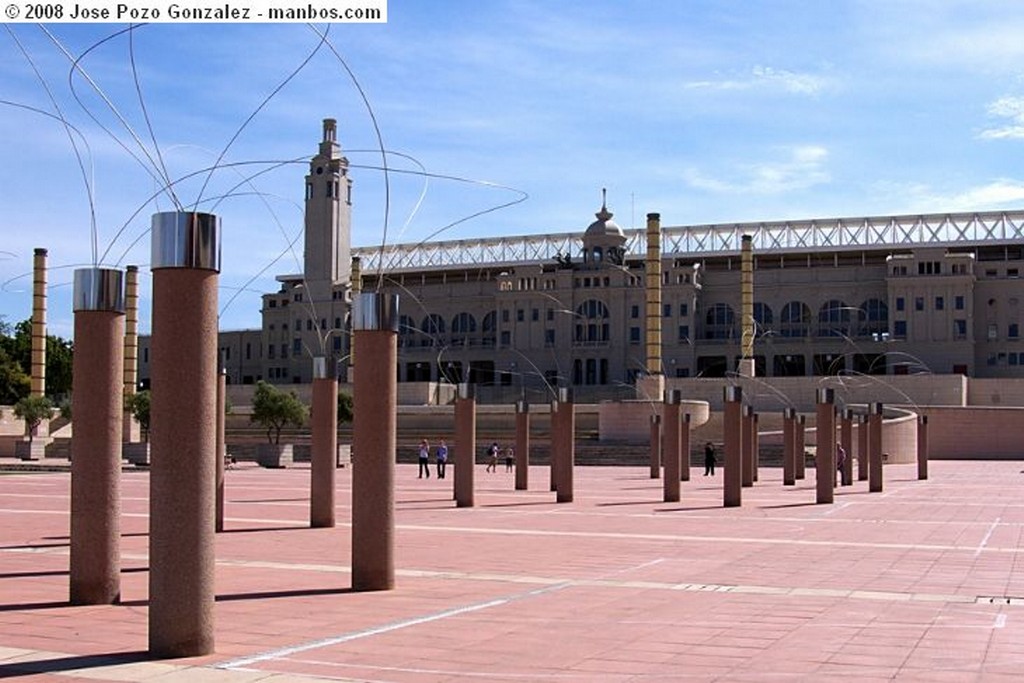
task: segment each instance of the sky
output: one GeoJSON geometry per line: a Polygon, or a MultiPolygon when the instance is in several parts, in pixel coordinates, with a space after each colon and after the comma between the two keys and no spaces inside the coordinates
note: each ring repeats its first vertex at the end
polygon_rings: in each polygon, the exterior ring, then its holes
{"type": "Polygon", "coordinates": [[[219,214],[224,229],[220,300],[222,330],[260,327],[260,293],[277,290],[274,275],[301,271],[303,179],[321,136],[322,118],[337,118],[339,142],[353,169],[353,246],[474,237],[580,232],[592,221],[606,187],[609,207],[623,228],[642,227],[647,212],[660,212],[663,226],[1024,208],[1024,3],[971,1],[686,2],[389,0],[387,24],[145,25],[6,24],[0,38],[0,315],[8,324],[30,317],[32,249],[49,249],[49,332],[72,337],[71,282],[76,267],[140,265],[140,329],[149,330],[151,214],[181,205],[219,214]],[[381,171],[383,145],[388,154],[389,183],[381,171]]]}

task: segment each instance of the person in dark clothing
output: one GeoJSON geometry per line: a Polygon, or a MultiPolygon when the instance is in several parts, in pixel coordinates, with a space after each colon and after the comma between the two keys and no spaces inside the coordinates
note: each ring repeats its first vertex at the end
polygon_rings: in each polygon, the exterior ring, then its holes
{"type": "Polygon", "coordinates": [[[716,457],[715,452],[715,448],[712,442],[708,441],[705,446],[704,452],[705,454],[705,468],[704,477],[709,475],[714,476],[715,472],[716,457]]]}
{"type": "Polygon", "coordinates": [[[430,477],[429,462],[429,447],[428,443],[425,439],[420,441],[418,456],[419,470],[419,474],[418,478],[430,477]]]}

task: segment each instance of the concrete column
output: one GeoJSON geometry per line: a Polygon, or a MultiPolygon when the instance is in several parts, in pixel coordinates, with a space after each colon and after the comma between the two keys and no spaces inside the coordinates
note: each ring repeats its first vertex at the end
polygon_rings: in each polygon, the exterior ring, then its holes
{"type": "MultiPolygon", "coordinates": [[[[37,247],[34,251],[33,268],[33,302],[31,322],[31,352],[30,395],[34,397],[41,397],[45,395],[46,357],[47,269],[47,249],[37,247]]],[[[46,436],[46,433],[39,433],[38,436],[46,436]]],[[[44,429],[44,425],[40,424],[40,429],[44,429]]]]}
{"type": "Polygon", "coordinates": [[[530,459],[530,420],[529,405],[527,401],[521,400],[516,402],[516,435],[515,490],[528,490],[530,459]]]}
{"type": "Polygon", "coordinates": [[[921,415],[918,420],[917,429],[917,454],[918,476],[919,480],[928,480],[928,417],[925,415],[921,415]]]}
{"type": "Polygon", "coordinates": [[[681,495],[680,479],[681,457],[681,430],[680,425],[681,417],[680,392],[676,390],[665,390],[663,409],[663,423],[664,427],[663,448],[664,475],[663,480],[663,502],[679,502],[681,495]]]}
{"type": "Polygon", "coordinates": [[[752,479],[754,483],[758,482],[759,476],[759,458],[760,454],[759,450],[759,415],[755,411],[752,416],[752,433],[751,437],[752,447],[752,479]]]}
{"type": "Polygon", "coordinates": [[[558,401],[554,400],[549,403],[549,483],[551,492],[557,492],[558,488],[559,468],[560,461],[558,456],[559,446],[555,438],[558,422],[558,401]]]}
{"type": "Polygon", "coordinates": [[[72,605],[111,604],[120,601],[120,488],[122,405],[122,382],[124,306],[122,272],[116,269],[88,268],[75,270],[73,299],[75,350],[73,364],[74,387],[72,413],[76,417],[72,443],[70,521],[70,601],[72,605]]]}
{"type": "Polygon", "coordinates": [[[650,479],[659,479],[661,472],[662,431],[661,415],[652,415],[650,419],[650,479]]]}
{"type": "Polygon", "coordinates": [[[746,405],[742,408],[741,427],[742,475],[742,487],[751,487],[753,484],[753,410],[752,406],[746,405]]]}
{"type": "MultiPolygon", "coordinates": [[[[134,265],[127,265],[125,273],[125,316],[124,320],[125,332],[124,336],[123,381],[123,391],[126,398],[136,393],[138,360],[138,267],[134,265]]],[[[122,436],[124,443],[137,443],[141,437],[141,431],[140,427],[129,410],[124,410],[122,436]]]]}
{"type": "Polygon", "coordinates": [[[474,507],[476,435],[476,406],[473,385],[466,383],[458,384],[458,392],[455,403],[455,450],[454,457],[455,473],[454,482],[456,507],[474,507]]]}
{"type": "Polygon", "coordinates": [[[857,453],[858,469],[857,481],[867,481],[869,476],[869,418],[867,414],[860,416],[860,420],[858,432],[858,449],[857,453]]]}
{"type": "Polygon", "coordinates": [[[680,454],[680,480],[686,482],[690,481],[691,457],[691,413],[683,413],[681,417],[680,428],[679,450],[680,454]]]}
{"type": "Polygon", "coordinates": [[[785,408],[783,418],[783,482],[784,486],[788,486],[795,485],[795,428],[796,416],[795,409],[791,408],[785,408]]]}
{"type": "Polygon", "coordinates": [[[217,291],[220,262],[220,221],[214,214],[165,212],[153,215],[151,268],[153,272],[151,360],[152,412],[150,492],[149,652],[156,657],[183,657],[210,654],[214,649],[214,539],[217,353],[217,291]]]}
{"type": "Polygon", "coordinates": [[[224,528],[224,493],[226,442],[226,436],[225,432],[226,426],[226,386],[227,374],[225,369],[221,368],[218,373],[217,380],[216,411],[215,482],[215,532],[222,532],[224,528]]]}
{"type": "Polygon", "coordinates": [[[725,507],[737,507],[742,505],[742,439],[743,430],[742,419],[742,394],[740,386],[725,386],[724,391],[724,415],[723,432],[724,454],[723,489],[723,503],[725,507]]]}
{"type": "Polygon", "coordinates": [[[352,473],[352,521],[351,534],[352,588],[356,591],[391,590],[395,585],[394,551],[395,543],[394,483],[397,442],[397,393],[396,370],[397,362],[398,296],[363,291],[354,302],[352,319],[353,343],[359,362],[354,368],[353,387],[353,451],[357,458],[352,473]]]}
{"type": "Polygon", "coordinates": [[[820,504],[827,503],[833,503],[834,499],[835,474],[836,470],[835,461],[835,417],[834,390],[826,387],[817,389],[816,440],[815,462],[816,468],[816,502],[820,504]]]}
{"type": "Polygon", "coordinates": [[[553,435],[559,444],[558,453],[559,460],[556,502],[561,503],[571,503],[574,499],[574,436],[575,428],[574,401],[572,389],[567,387],[559,387],[558,418],[558,429],[553,435]]]}
{"type": "Polygon", "coordinates": [[[338,385],[334,358],[316,357],[313,361],[311,428],[310,526],[314,528],[335,527],[335,484],[337,464],[337,439],[338,385]]]}
{"type": "Polygon", "coordinates": [[[840,442],[846,454],[846,457],[840,473],[841,486],[850,486],[853,482],[853,461],[854,457],[853,448],[853,421],[854,417],[852,409],[848,408],[844,408],[841,413],[840,432],[840,442]]]}
{"type": "Polygon", "coordinates": [[[799,415],[794,424],[795,448],[795,479],[800,480],[805,479],[806,462],[805,447],[806,419],[806,415],[799,415]]]}
{"type": "Polygon", "coordinates": [[[868,426],[868,453],[869,475],[869,492],[881,492],[883,488],[882,431],[883,406],[882,402],[869,403],[868,426]]]}

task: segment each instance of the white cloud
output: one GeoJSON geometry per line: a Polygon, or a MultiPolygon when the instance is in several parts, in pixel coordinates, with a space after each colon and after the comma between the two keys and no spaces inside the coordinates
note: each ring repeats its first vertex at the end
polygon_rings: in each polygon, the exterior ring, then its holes
{"type": "Polygon", "coordinates": [[[688,82],[685,87],[693,89],[705,89],[721,91],[763,89],[777,89],[790,94],[816,95],[828,86],[828,80],[819,76],[759,65],[754,65],[748,74],[744,74],[737,78],[695,81],[688,82]]]}
{"type": "Polygon", "coordinates": [[[687,169],[683,175],[687,184],[694,188],[719,193],[742,193],[775,194],[809,187],[827,182],[832,178],[824,166],[828,156],[827,148],[815,145],[804,145],[787,149],[788,158],[780,161],[738,164],[731,180],[710,176],[694,168],[687,169]]]}
{"type": "Polygon", "coordinates": [[[1024,138],[1024,97],[1004,96],[989,104],[988,112],[991,116],[1005,119],[1009,119],[1010,123],[1005,125],[983,130],[978,136],[982,139],[1013,139],[1024,138]]]}
{"type": "Polygon", "coordinates": [[[952,191],[944,192],[924,183],[874,183],[872,194],[884,204],[890,207],[888,211],[901,214],[953,212],[987,211],[1019,207],[1024,200],[1024,181],[1007,178],[998,178],[984,184],[952,191]],[[893,201],[886,201],[884,197],[889,197],[893,201]]]}

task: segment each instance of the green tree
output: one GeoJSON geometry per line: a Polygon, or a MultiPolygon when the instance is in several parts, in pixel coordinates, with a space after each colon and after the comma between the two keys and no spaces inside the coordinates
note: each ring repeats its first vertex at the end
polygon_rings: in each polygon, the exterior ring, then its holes
{"type": "Polygon", "coordinates": [[[307,416],[307,409],[294,392],[285,392],[261,380],[257,385],[253,396],[251,422],[261,425],[267,430],[268,441],[275,444],[279,443],[281,430],[289,424],[299,428],[304,424],[307,416]]]}
{"type": "MultiPolygon", "coordinates": [[[[0,402],[14,402],[1,398],[5,395],[15,395],[19,398],[27,394],[28,389],[19,394],[22,380],[15,371],[15,366],[23,374],[28,382],[31,375],[31,320],[27,319],[18,323],[12,331],[10,325],[6,321],[0,320],[0,402]],[[9,359],[10,366],[8,370],[4,371],[4,358],[9,359]]],[[[46,395],[52,397],[64,396],[70,393],[72,384],[73,342],[53,335],[47,335],[46,344],[46,395]]]]}
{"type": "Polygon", "coordinates": [[[54,410],[53,404],[48,397],[28,396],[18,401],[14,407],[14,415],[23,420],[26,424],[30,445],[33,440],[35,431],[43,420],[52,418],[54,410]]]}
{"type": "Polygon", "coordinates": [[[351,394],[342,391],[338,393],[338,423],[343,424],[351,422],[353,418],[353,399],[351,394]]]}
{"type": "Polygon", "coordinates": [[[30,390],[30,377],[24,372],[19,363],[12,358],[6,349],[0,346],[0,404],[11,405],[28,395],[30,390]]]}
{"type": "Polygon", "coordinates": [[[151,405],[151,395],[149,390],[145,390],[125,396],[125,407],[139,423],[143,433],[143,438],[144,442],[148,442],[151,413],[150,409],[151,405]]]}

